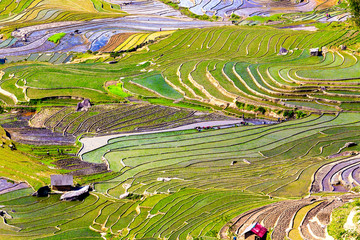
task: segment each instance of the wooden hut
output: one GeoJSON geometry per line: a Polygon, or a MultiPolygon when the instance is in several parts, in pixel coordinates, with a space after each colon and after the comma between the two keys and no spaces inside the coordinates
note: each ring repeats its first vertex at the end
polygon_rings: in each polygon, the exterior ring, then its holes
{"type": "Polygon", "coordinates": [[[284,55],[288,54],[288,50],[283,47],[281,47],[279,51],[279,55],[284,55]]]}
{"type": "Polygon", "coordinates": [[[72,190],[73,184],[73,176],[71,175],[51,175],[51,186],[53,190],[64,191],[68,191],[72,190]]]}
{"type": "Polygon", "coordinates": [[[77,106],[76,111],[86,111],[91,107],[91,103],[89,99],[84,99],[83,101],[78,103],[77,106]]]}
{"type": "Polygon", "coordinates": [[[256,222],[245,229],[241,236],[243,236],[245,240],[264,240],[266,239],[267,229],[258,223],[256,222]]]}
{"type": "Polygon", "coordinates": [[[310,51],[310,55],[313,56],[321,56],[322,54],[322,50],[321,52],[320,48],[311,48],[310,51]]]}
{"type": "Polygon", "coordinates": [[[0,64],[5,64],[6,62],[6,58],[0,58],[0,64]]]}

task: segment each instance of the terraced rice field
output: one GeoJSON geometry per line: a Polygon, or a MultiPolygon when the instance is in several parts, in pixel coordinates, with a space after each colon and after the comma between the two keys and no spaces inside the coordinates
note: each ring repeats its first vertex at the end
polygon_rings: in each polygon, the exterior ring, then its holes
{"type": "Polygon", "coordinates": [[[13,63],[26,61],[33,62],[31,61],[40,62],[48,62],[54,64],[61,64],[69,62],[73,59],[71,54],[61,53],[35,53],[25,56],[9,56],[5,59],[7,59],[7,63],[13,63]]]}
{"type": "MultiPolygon", "coordinates": [[[[116,64],[107,65],[99,63],[62,66],[34,65],[6,68],[2,88],[12,93],[21,101],[26,98],[22,92],[15,89],[16,78],[26,80],[26,86],[33,91],[40,88],[49,89],[60,87],[70,88],[71,87],[86,88],[96,91],[104,92],[102,85],[105,81],[115,81],[120,78],[124,88],[132,94],[146,96],[159,96],[175,99],[183,97],[188,100],[200,102],[220,107],[236,108],[236,101],[266,107],[268,116],[275,116],[279,110],[296,108],[307,111],[320,112],[340,112],[344,103],[355,103],[359,101],[357,86],[359,63],[358,56],[347,51],[325,50],[322,56],[310,57],[309,48],[325,46],[328,48],[346,43],[349,47],[358,41],[358,31],[348,30],[335,32],[327,31],[314,32],[236,27],[223,27],[192,30],[181,30],[149,47],[149,49],[130,54],[116,64]],[[178,94],[164,94],[160,86],[174,89],[178,94]],[[285,55],[278,55],[281,46],[290,51],[285,55]],[[155,84],[145,84],[157,75],[155,84]],[[90,77],[97,80],[90,84],[86,79],[90,77]],[[46,73],[50,71],[54,73],[50,76],[46,73]],[[12,81],[8,81],[9,76],[13,76],[12,81]]],[[[118,49],[136,43],[129,40],[129,44],[118,45],[118,49]]]]}
{"type": "MultiPolygon", "coordinates": [[[[324,238],[326,231],[324,227],[329,224],[332,210],[344,204],[358,195],[345,195],[338,197],[323,197],[315,196],[298,200],[284,200],[284,198],[304,196],[310,189],[312,175],[315,173],[315,183],[323,171],[333,174],[324,168],[337,168],[340,176],[355,166],[357,159],[335,154],[360,151],[358,146],[344,148],[345,142],[359,142],[358,130],[360,121],[359,113],[341,113],[337,115],[311,115],[302,119],[271,125],[243,126],[198,132],[193,130],[124,136],[110,139],[107,145],[85,153],[81,156],[84,161],[95,163],[105,162],[109,169],[114,173],[112,178],[95,184],[95,191],[83,201],[67,202],[59,201],[59,195],[42,198],[29,196],[29,188],[5,194],[0,196],[0,202],[6,212],[2,218],[6,220],[7,226],[0,229],[0,236],[12,239],[80,239],[84,238],[101,239],[100,233],[107,233],[106,237],[117,236],[125,238],[158,238],[185,239],[192,237],[228,238],[233,233],[240,233],[249,225],[255,221],[259,222],[269,229],[272,239],[282,239],[287,236],[292,239],[313,238],[324,238]]],[[[73,129],[87,125],[87,119],[98,116],[113,112],[119,112],[119,106],[115,105],[96,106],[87,112],[75,113],[71,107],[43,108],[44,114],[35,116],[30,122],[35,126],[47,126],[61,131],[73,129]],[[83,122],[76,127],[76,119],[83,122]]],[[[132,108],[142,108],[141,104],[132,108]]]]}
{"type": "Polygon", "coordinates": [[[131,2],[124,0],[105,0],[110,3],[121,7],[121,10],[127,12],[125,13],[134,14],[152,15],[181,18],[185,18],[187,17],[183,15],[178,11],[177,11],[169,6],[168,6],[160,1],[152,0],[142,1],[144,0],[130,1],[131,2]]]}
{"type": "Polygon", "coordinates": [[[107,105],[99,105],[93,106],[90,110],[81,112],[76,112],[74,107],[45,107],[29,121],[32,126],[40,128],[45,127],[55,132],[59,132],[68,135],[78,136],[85,133],[98,134],[105,134],[115,132],[152,131],[157,130],[169,129],[198,122],[218,120],[231,120],[232,118],[212,113],[206,113],[193,111],[181,108],[168,107],[146,104],[109,104],[107,105]]]}
{"type": "Polygon", "coordinates": [[[287,201],[279,202],[255,209],[244,213],[232,220],[232,224],[227,226],[222,229],[222,233],[230,229],[233,232],[241,234],[246,228],[254,222],[259,222],[268,229],[272,229],[271,239],[283,239],[287,238],[292,239],[326,239],[326,226],[330,223],[332,210],[343,205],[357,195],[345,195],[347,196],[335,197],[313,197],[302,200],[292,201],[287,201]]]}
{"type": "MultiPolygon", "coordinates": [[[[8,191],[19,189],[32,187],[33,189],[38,188],[44,185],[50,183],[48,178],[50,174],[58,173],[56,169],[50,169],[42,164],[40,164],[35,160],[31,157],[25,155],[21,152],[16,150],[15,151],[13,146],[17,147],[17,143],[11,140],[7,137],[3,128],[1,128],[1,143],[0,154],[1,152],[0,160],[1,168],[0,173],[2,177],[10,180],[14,185],[7,186],[0,188],[1,192],[5,193],[8,191]],[[33,175],[34,171],[38,173],[38,174],[33,175]]],[[[33,190],[27,189],[29,190],[23,190],[28,193],[33,190]]],[[[5,179],[1,179],[2,182],[5,179]]]]}
{"type": "Polygon", "coordinates": [[[189,8],[189,10],[195,14],[199,15],[203,15],[205,14],[211,16],[215,15],[219,17],[228,18],[233,14],[240,16],[269,16],[276,13],[310,12],[315,9],[321,9],[326,6],[330,7],[336,4],[334,1],[327,1],[323,2],[317,1],[289,2],[267,1],[262,1],[236,0],[232,1],[228,0],[227,1],[211,0],[199,0],[195,1],[185,0],[179,0],[179,6],[189,8]]]}
{"type": "Polygon", "coordinates": [[[29,25],[29,23],[62,21],[77,20],[88,20],[94,18],[110,17],[121,16],[123,13],[118,6],[114,5],[102,0],[90,0],[78,1],[57,0],[53,1],[45,0],[26,0],[22,1],[6,0],[2,0],[0,6],[0,14],[2,27],[17,23],[25,23],[25,25],[29,25]]]}
{"type": "Polygon", "coordinates": [[[97,193],[93,193],[83,201],[67,202],[59,202],[59,195],[53,195],[49,197],[40,199],[30,196],[25,196],[26,192],[19,192],[2,195],[0,199],[2,204],[6,206],[2,209],[10,214],[4,216],[8,225],[0,230],[0,236],[11,239],[102,239],[99,232],[107,232],[108,238],[114,233],[123,237],[144,236],[152,238],[160,234],[175,238],[179,237],[182,239],[188,234],[195,236],[204,234],[213,237],[217,234],[213,231],[226,222],[226,218],[233,216],[235,211],[243,211],[248,207],[259,206],[270,202],[267,197],[240,192],[220,191],[210,191],[206,192],[193,189],[187,189],[172,195],[158,195],[150,196],[144,200],[131,200],[127,199],[121,200],[111,199],[97,193]],[[220,208],[224,200],[229,202],[229,208],[220,208]],[[250,204],[246,201],[250,196],[255,202],[250,204]],[[182,224],[185,220],[189,224],[185,226],[182,224]]]}
{"type": "Polygon", "coordinates": [[[105,52],[111,52],[128,51],[136,48],[147,43],[152,42],[158,38],[168,35],[169,35],[174,32],[172,31],[161,31],[163,32],[147,33],[139,33],[135,34],[125,33],[112,36],[107,45],[100,49],[100,51],[105,52]]]}
{"type": "Polygon", "coordinates": [[[352,157],[354,158],[349,158],[343,161],[336,161],[332,163],[327,164],[321,167],[316,173],[314,181],[311,188],[312,192],[326,191],[330,192],[331,191],[343,191],[345,192],[352,188],[360,185],[359,181],[360,175],[360,171],[357,157],[352,157]]]}
{"type": "MultiPolygon", "coordinates": [[[[332,211],[360,196],[354,192],[360,187],[360,119],[359,56],[356,52],[360,36],[357,29],[310,31],[296,31],[265,26],[241,26],[258,23],[239,20],[239,25],[229,26],[230,22],[191,21],[181,13],[190,15],[187,9],[173,10],[177,3],[151,1],[89,0],[2,0],[0,4],[0,32],[3,38],[0,42],[0,57],[6,57],[6,64],[0,67],[0,99],[11,107],[31,108],[32,113],[37,112],[29,121],[30,126],[75,141],[73,146],[38,146],[14,142],[17,128],[23,134],[22,124],[10,123],[15,128],[6,132],[1,129],[0,153],[0,239],[166,239],[170,240],[229,239],[240,235],[251,224],[258,222],[267,228],[269,239],[327,239],[332,211]],[[76,184],[91,184],[93,191],[81,201],[60,201],[59,193],[41,197],[30,196],[33,191],[49,183],[51,174],[74,174],[76,184]],[[255,119],[257,125],[240,123],[243,114],[274,119],[279,121],[255,119]],[[76,111],[75,103],[88,97],[94,105],[85,111],[76,111]],[[209,124],[215,121],[232,123],[228,126],[193,129],[197,124],[209,124]],[[318,47],[323,51],[319,56],[311,56],[310,49],[318,47]],[[48,41],[49,37],[63,32],[60,41],[48,41]],[[339,50],[341,45],[346,45],[348,50],[339,50]],[[57,106],[43,106],[55,101],[57,106]]],[[[336,8],[328,10],[334,1],[271,2],[255,1],[181,0],[178,4],[199,15],[217,16],[226,19],[232,14],[257,17],[282,12],[281,20],[330,22],[346,20],[350,14],[336,8]],[[332,17],[324,16],[331,11],[332,17]]]]}
{"type": "MultiPolygon", "coordinates": [[[[350,140],[358,142],[359,113],[342,113],[338,115],[312,115],[303,119],[269,126],[247,126],[200,132],[191,130],[185,131],[148,134],[114,138],[109,140],[107,145],[82,154],[82,160],[97,163],[105,162],[118,176],[110,180],[95,184],[96,191],[115,198],[123,198],[130,194],[159,196],[171,193],[170,197],[159,200],[156,206],[167,203],[174,207],[149,211],[155,216],[148,220],[143,220],[139,227],[126,231],[127,236],[184,238],[199,236],[219,236],[227,239],[229,232],[240,233],[250,224],[257,221],[265,225],[271,232],[272,239],[282,239],[289,234],[297,239],[301,236],[316,236],[321,238],[326,235],[324,227],[329,223],[332,209],[340,206],[356,196],[345,195],[339,199],[335,197],[320,198],[316,197],[295,201],[278,202],[278,196],[296,197],[306,195],[310,189],[312,175],[319,169],[315,176],[328,164],[352,161],[346,159],[339,162],[338,158],[347,158],[346,155],[330,159],[325,157],[336,154],[339,150],[357,152],[358,146],[343,148],[344,144],[350,140]],[[200,206],[202,200],[197,191],[212,194],[221,190],[230,191],[233,195],[237,192],[260,194],[267,197],[266,207],[262,201],[244,200],[248,204],[255,204],[250,210],[231,209],[242,197],[225,197],[221,192],[221,198],[213,196],[219,201],[228,201],[226,218],[243,214],[233,218],[230,225],[224,224],[231,219],[215,221],[204,216],[204,209],[192,216],[193,207],[200,206]],[[184,193],[188,191],[195,191],[197,197],[184,193]],[[288,233],[284,230],[290,227],[294,229],[288,233]],[[178,195],[183,193],[187,200],[183,199],[178,195]],[[204,234],[210,230],[215,235],[204,234]],[[254,207],[258,204],[259,208],[254,207]]],[[[214,206],[211,200],[207,198],[207,206],[214,206]]]]}
{"type": "Polygon", "coordinates": [[[105,160],[112,170],[119,172],[119,176],[107,182],[97,184],[95,189],[118,198],[124,191],[122,184],[131,182],[130,191],[139,194],[146,192],[172,192],[187,186],[197,187],[201,189],[214,188],[235,189],[244,190],[259,191],[265,194],[278,195],[286,194],[295,195],[305,194],[310,184],[309,179],[296,189],[292,189],[298,183],[296,179],[309,176],[326,161],[323,157],[336,153],[348,139],[357,140],[356,130],[352,135],[352,128],[357,126],[358,114],[353,114],[350,121],[349,114],[341,114],[337,116],[333,115],[313,116],[298,121],[275,125],[232,128],[199,133],[195,131],[167,133],[159,133],[143,136],[133,136],[111,139],[107,145],[83,154],[82,158],[86,161],[100,163],[105,160]],[[158,177],[174,179],[168,182],[157,181],[158,177]],[[331,133],[332,129],[342,128],[342,133],[331,133]],[[239,162],[233,166],[229,166],[232,161],[239,162]],[[281,169],[287,169],[285,173],[280,174],[281,169]],[[249,160],[252,164],[247,164],[243,159],[249,160]],[[271,162],[277,164],[267,165],[271,162]],[[327,137],[323,137],[324,131],[327,137]],[[213,172],[210,167],[214,167],[213,172]],[[297,151],[293,151],[296,147],[297,151]]]}

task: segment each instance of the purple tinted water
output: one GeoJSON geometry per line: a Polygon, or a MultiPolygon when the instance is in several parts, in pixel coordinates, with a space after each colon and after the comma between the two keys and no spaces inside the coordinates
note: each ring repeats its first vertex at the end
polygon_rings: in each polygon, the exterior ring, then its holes
{"type": "Polygon", "coordinates": [[[341,176],[343,180],[346,185],[352,185],[350,184],[350,180],[349,178],[352,173],[355,169],[359,168],[359,165],[357,164],[349,168],[344,171],[343,171],[341,176]]]}
{"type": "Polygon", "coordinates": [[[220,4],[216,5],[213,9],[214,10],[218,10],[233,4],[233,1],[227,0],[223,1],[221,1],[220,4]]]}
{"type": "Polygon", "coordinates": [[[64,51],[68,49],[72,48],[75,46],[81,45],[84,44],[84,43],[80,35],[76,35],[70,36],[72,35],[68,34],[62,39],[61,39],[59,44],[50,51],[64,51]]]}
{"type": "Polygon", "coordinates": [[[360,162],[360,159],[354,159],[352,160],[351,160],[339,163],[332,167],[332,168],[326,175],[323,179],[322,181],[323,191],[333,191],[333,187],[330,182],[333,175],[337,173],[338,171],[347,166],[355,163],[360,162]]]}
{"type": "Polygon", "coordinates": [[[352,173],[352,177],[357,184],[360,185],[360,167],[359,167],[355,169],[354,170],[352,173]]]}
{"type": "Polygon", "coordinates": [[[334,185],[333,187],[335,192],[348,192],[348,188],[347,190],[344,186],[340,185],[334,185]]]}
{"type": "Polygon", "coordinates": [[[90,49],[92,51],[97,51],[101,48],[106,45],[110,38],[110,35],[109,34],[105,34],[103,35],[102,35],[94,41],[93,41],[92,45],[90,49]]]}

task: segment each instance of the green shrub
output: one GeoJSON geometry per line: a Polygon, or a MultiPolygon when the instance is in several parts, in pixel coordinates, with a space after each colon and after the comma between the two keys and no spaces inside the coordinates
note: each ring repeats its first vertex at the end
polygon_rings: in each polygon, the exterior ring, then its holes
{"type": "Polygon", "coordinates": [[[283,114],[284,117],[289,118],[290,118],[294,116],[294,111],[292,110],[285,110],[283,114]]]}
{"type": "Polygon", "coordinates": [[[48,41],[52,42],[56,44],[58,44],[61,39],[67,34],[65,33],[57,33],[48,38],[48,41]]]}
{"type": "Polygon", "coordinates": [[[359,193],[360,191],[360,186],[355,186],[357,187],[353,187],[351,190],[351,191],[359,193]]]}
{"type": "Polygon", "coordinates": [[[301,111],[296,111],[296,117],[297,119],[302,118],[306,116],[306,113],[305,113],[301,111]]]}
{"type": "Polygon", "coordinates": [[[236,101],[236,106],[240,109],[244,109],[245,105],[245,103],[240,102],[236,101]]]}
{"type": "Polygon", "coordinates": [[[350,11],[352,15],[352,19],[358,27],[359,25],[360,27],[360,0],[349,0],[348,3],[349,3],[350,11]]]}
{"type": "Polygon", "coordinates": [[[246,108],[245,109],[249,111],[252,111],[257,108],[253,105],[247,104],[246,103],[246,108]]]}
{"type": "Polygon", "coordinates": [[[110,55],[110,57],[115,58],[120,56],[122,54],[119,52],[111,52],[110,55]]]}
{"type": "Polygon", "coordinates": [[[256,21],[261,23],[273,21],[278,21],[283,19],[282,16],[281,12],[280,14],[275,14],[271,16],[267,17],[261,16],[253,16],[246,19],[247,20],[252,21],[256,21]]]}
{"type": "Polygon", "coordinates": [[[232,19],[230,20],[239,20],[241,17],[233,13],[232,13],[230,18],[232,19]]]}
{"type": "Polygon", "coordinates": [[[128,193],[130,194],[125,198],[127,199],[134,200],[138,200],[142,198],[144,196],[142,195],[132,193],[128,193]]]}
{"type": "Polygon", "coordinates": [[[264,107],[260,106],[256,108],[257,113],[258,112],[262,112],[260,113],[265,114],[266,110],[264,107]]]}

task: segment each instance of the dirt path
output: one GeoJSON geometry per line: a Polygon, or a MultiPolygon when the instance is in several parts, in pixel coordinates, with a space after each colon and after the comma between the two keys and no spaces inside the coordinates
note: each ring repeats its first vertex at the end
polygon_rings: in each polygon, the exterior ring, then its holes
{"type": "Polygon", "coordinates": [[[239,123],[242,121],[240,120],[224,120],[222,121],[211,121],[195,123],[178,127],[170,129],[154,131],[145,132],[125,133],[115,134],[103,136],[88,137],[82,138],[79,140],[82,144],[82,147],[78,154],[80,157],[87,152],[88,152],[103,146],[107,144],[110,139],[126,136],[137,135],[142,135],[147,134],[164,132],[177,131],[193,129],[196,127],[217,126],[224,126],[239,123]]]}
{"type": "Polygon", "coordinates": [[[354,230],[356,229],[356,225],[354,224],[353,220],[357,212],[357,209],[355,208],[353,208],[348,216],[346,223],[344,225],[344,229],[347,230],[354,230]]]}

